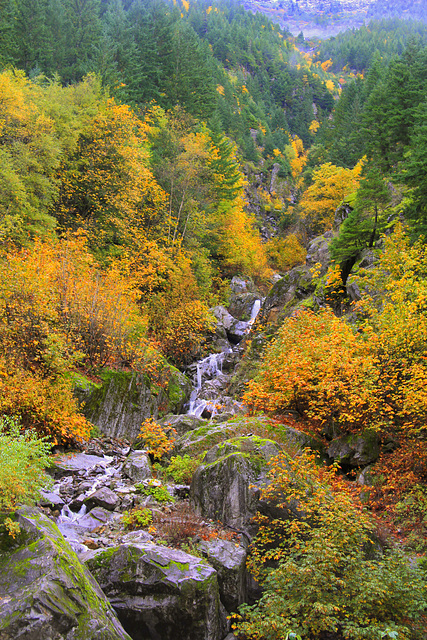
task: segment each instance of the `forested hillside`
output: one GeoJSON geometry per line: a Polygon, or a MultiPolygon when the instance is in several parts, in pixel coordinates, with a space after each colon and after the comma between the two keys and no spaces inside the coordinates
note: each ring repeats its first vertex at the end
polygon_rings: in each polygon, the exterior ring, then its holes
{"type": "MultiPolygon", "coordinates": [[[[427,315],[427,28],[423,22],[398,20],[390,2],[389,19],[378,19],[384,3],[374,2],[372,22],[323,42],[295,37],[259,13],[251,14],[233,0],[0,0],[0,328],[0,437],[37,441],[43,462],[47,446],[36,439],[45,436],[52,445],[72,447],[88,439],[92,428],[73,394],[77,381],[98,381],[103,371],[137,372],[157,390],[166,389],[176,368],[182,371],[210,350],[217,323],[209,309],[228,302],[230,278],[242,275],[265,296],[275,281],[292,281],[315,237],[327,247],[328,265],[315,263],[281,315],[259,321],[244,354],[251,373],[242,397],[248,412],[265,414],[276,425],[289,424],[327,445],[335,437],[357,440],[373,433],[379,452],[364,499],[382,539],[396,540],[414,556],[425,552],[427,457],[427,315]]],[[[339,454],[333,470],[320,471],[310,456],[300,459],[301,471],[280,460],[272,470],[272,493],[285,491],[317,521],[310,534],[287,524],[276,535],[275,524],[261,516],[251,567],[266,589],[257,606],[244,607],[234,622],[242,638],[310,638],[327,639],[425,638],[425,577],[410,578],[407,560],[368,561],[361,544],[374,539],[372,520],[355,505],[357,489],[337,476],[339,454]],[[353,588],[362,565],[365,590],[353,588]],[[330,555],[320,553],[325,538],[331,543],[330,555]]],[[[0,457],[0,507],[4,517],[23,499],[36,495],[34,476],[13,495],[0,457]]],[[[343,461],[341,472],[353,474],[343,461]]],[[[410,17],[419,19],[419,4],[410,17]]],[[[15,534],[10,517],[5,526],[15,534]]]]}

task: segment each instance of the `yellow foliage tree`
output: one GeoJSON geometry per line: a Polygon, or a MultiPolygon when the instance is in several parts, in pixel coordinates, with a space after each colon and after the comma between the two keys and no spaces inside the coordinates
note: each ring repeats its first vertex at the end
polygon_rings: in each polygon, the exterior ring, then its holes
{"type": "Polygon", "coordinates": [[[295,266],[304,262],[306,257],[307,251],[300,243],[297,236],[292,233],[283,238],[277,237],[269,241],[266,245],[266,249],[270,264],[276,270],[280,272],[285,272],[295,266]]]}
{"type": "Polygon", "coordinates": [[[346,195],[350,194],[358,188],[361,171],[362,167],[362,163],[358,163],[353,169],[347,169],[335,166],[329,162],[322,165],[313,172],[312,183],[303,194],[300,201],[300,215],[313,233],[321,233],[332,227],[335,211],[346,195]]]}
{"type": "Polygon", "coordinates": [[[163,230],[166,214],[166,194],[156,181],[149,167],[149,157],[147,139],[147,127],[133,112],[129,106],[117,104],[112,98],[99,103],[96,113],[79,138],[75,152],[64,160],[58,174],[61,181],[60,199],[56,211],[60,224],[66,228],[83,228],[88,231],[91,245],[95,248],[104,249],[113,244],[124,244],[136,229],[143,229],[149,237],[157,236],[159,225],[163,230]]]}

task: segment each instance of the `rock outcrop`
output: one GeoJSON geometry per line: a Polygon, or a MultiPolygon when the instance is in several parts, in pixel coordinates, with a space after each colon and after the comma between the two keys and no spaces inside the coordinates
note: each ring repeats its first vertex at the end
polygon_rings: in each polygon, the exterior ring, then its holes
{"type": "Polygon", "coordinates": [[[131,640],[120,623],[102,591],[87,569],[83,566],[62,536],[55,524],[35,508],[20,509],[18,519],[21,529],[22,544],[15,550],[0,554],[0,640],[14,640],[18,638],[32,640],[131,640]]]}
{"type": "Polygon", "coordinates": [[[197,469],[193,477],[190,490],[190,499],[197,512],[203,516],[218,520],[235,529],[247,532],[252,530],[251,519],[255,515],[258,505],[261,486],[265,479],[267,464],[268,460],[279,453],[280,447],[271,440],[258,438],[257,436],[247,436],[226,441],[211,448],[206,454],[201,465],[197,469]]]}
{"type": "Polygon", "coordinates": [[[78,385],[75,391],[81,403],[83,412],[92,424],[98,427],[102,433],[115,438],[124,438],[132,441],[136,440],[143,420],[151,416],[160,417],[168,413],[179,413],[188,399],[191,389],[191,384],[187,377],[175,368],[168,365],[170,371],[169,380],[166,389],[149,382],[145,376],[134,373],[108,371],[102,375],[103,383],[98,385],[78,385]]]}
{"type": "Polygon", "coordinates": [[[86,561],[88,566],[109,599],[124,627],[135,640],[209,640],[220,640],[227,634],[225,612],[220,601],[216,570],[204,561],[181,551],[150,543],[128,544],[96,553],[86,561]]]}

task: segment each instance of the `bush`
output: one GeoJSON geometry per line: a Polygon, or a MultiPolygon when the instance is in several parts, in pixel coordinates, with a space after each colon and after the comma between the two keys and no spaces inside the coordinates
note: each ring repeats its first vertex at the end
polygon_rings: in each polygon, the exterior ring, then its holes
{"type": "MultiPolygon", "coordinates": [[[[174,437],[168,437],[164,428],[152,418],[148,418],[142,423],[139,435],[148,453],[155,459],[159,460],[173,448],[174,444],[174,437]]],[[[172,433],[176,433],[174,429],[169,429],[172,433]]]]}
{"type": "Polygon", "coordinates": [[[382,413],[383,409],[377,391],[379,373],[368,345],[342,320],[336,317],[330,309],[324,309],[317,315],[309,310],[301,310],[284,322],[276,339],[268,347],[256,378],[250,381],[243,402],[254,409],[280,413],[292,408],[321,427],[333,421],[345,430],[356,431],[381,425],[386,417],[382,413]]]}
{"type": "Polygon", "coordinates": [[[129,512],[125,511],[122,515],[122,521],[126,528],[131,529],[150,527],[153,518],[151,509],[143,508],[145,509],[135,509],[129,512]]]}
{"type": "MultiPolygon", "coordinates": [[[[4,416],[0,419],[0,512],[12,513],[19,505],[35,503],[40,496],[41,489],[48,486],[50,482],[49,476],[45,472],[45,468],[51,464],[49,456],[51,445],[47,443],[45,438],[38,438],[35,432],[30,430],[22,430],[17,419],[4,416]]],[[[20,531],[8,516],[5,521],[5,525],[12,537],[20,531]]]]}
{"type": "Polygon", "coordinates": [[[174,498],[170,495],[166,488],[160,485],[150,485],[146,486],[142,483],[138,483],[134,486],[138,492],[146,496],[152,496],[157,502],[161,503],[170,502],[174,502],[174,498]]]}
{"type": "Polygon", "coordinates": [[[174,481],[179,484],[189,484],[195,471],[200,464],[200,457],[190,457],[187,453],[183,456],[173,456],[166,471],[169,476],[171,476],[174,481]]]}
{"type": "Polygon", "coordinates": [[[351,640],[374,640],[385,637],[404,639],[423,637],[416,626],[427,606],[427,588],[425,577],[419,569],[410,566],[408,559],[393,551],[376,557],[376,550],[372,540],[372,526],[367,516],[353,501],[350,490],[337,476],[334,469],[318,467],[313,455],[305,454],[294,460],[280,455],[271,464],[269,485],[263,492],[262,498],[273,502],[284,515],[273,520],[266,516],[258,515],[259,530],[252,549],[249,568],[262,585],[264,594],[254,606],[243,605],[233,627],[247,639],[280,640],[290,630],[312,640],[323,637],[328,633],[351,640]]]}

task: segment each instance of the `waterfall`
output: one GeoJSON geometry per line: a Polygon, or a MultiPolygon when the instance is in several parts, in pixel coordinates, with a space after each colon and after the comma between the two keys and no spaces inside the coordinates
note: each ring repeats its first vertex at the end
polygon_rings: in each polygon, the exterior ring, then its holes
{"type": "MultiPolygon", "coordinates": [[[[231,374],[224,374],[223,369],[224,361],[229,360],[228,365],[230,369],[230,362],[237,361],[240,353],[240,349],[238,345],[232,348],[231,346],[227,349],[219,353],[214,353],[195,363],[196,370],[194,376],[194,386],[190,398],[187,413],[201,418],[204,413],[213,418],[218,412],[218,407],[224,406],[224,400],[227,407],[227,411],[239,411],[240,405],[231,398],[224,396],[224,392],[231,378],[231,374]]],[[[249,321],[247,323],[246,333],[249,333],[261,308],[262,300],[256,299],[252,307],[249,321]]]]}

